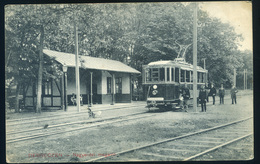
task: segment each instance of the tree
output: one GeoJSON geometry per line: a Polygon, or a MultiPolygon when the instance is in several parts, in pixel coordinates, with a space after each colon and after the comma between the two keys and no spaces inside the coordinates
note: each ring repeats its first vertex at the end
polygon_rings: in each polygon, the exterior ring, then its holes
{"type": "MultiPolygon", "coordinates": [[[[36,111],[40,112],[41,83],[42,79],[51,78],[59,78],[61,69],[52,59],[50,60],[42,57],[42,49],[45,48],[63,52],[74,53],[74,38],[73,27],[75,23],[79,30],[79,54],[118,60],[124,62],[142,72],[142,65],[159,60],[172,60],[177,57],[180,48],[178,44],[187,45],[192,44],[192,30],[193,8],[192,4],[188,5],[181,3],[134,3],[108,4],[98,4],[74,5],[70,4],[54,5],[11,5],[6,7],[6,24],[5,28],[6,32],[6,64],[7,70],[6,77],[9,86],[15,83],[18,95],[20,86],[31,81],[38,81],[38,98],[36,111]]],[[[202,58],[206,58],[206,66],[209,71],[209,76],[211,81],[218,85],[223,82],[228,84],[232,83],[234,67],[238,69],[248,64],[242,52],[238,52],[238,41],[242,39],[241,35],[236,34],[233,27],[228,24],[223,23],[218,19],[210,17],[206,12],[198,9],[198,64],[203,66],[202,58]]],[[[186,56],[186,61],[192,64],[192,45],[187,49],[186,56]]]]}
{"type": "MultiPolygon", "coordinates": [[[[37,90],[37,101],[36,112],[41,112],[41,100],[42,72],[44,68],[42,58],[43,60],[43,55],[42,51],[44,46],[44,37],[45,27],[48,33],[48,28],[57,26],[56,16],[54,18],[55,12],[52,11],[58,6],[49,6],[44,8],[40,5],[17,5],[15,6],[7,6],[6,11],[8,13],[6,16],[6,41],[17,43],[15,44],[11,44],[6,46],[6,52],[12,55],[11,59],[16,62],[9,64],[11,62],[7,61],[6,67],[12,68],[14,73],[10,74],[15,79],[17,86],[17,93],[19,93],[20,86],[31,81],[38,79],[37,90]]],[[[17,95],[16,106],[16,112],[18,109],[18,97],[17,95]]]]}

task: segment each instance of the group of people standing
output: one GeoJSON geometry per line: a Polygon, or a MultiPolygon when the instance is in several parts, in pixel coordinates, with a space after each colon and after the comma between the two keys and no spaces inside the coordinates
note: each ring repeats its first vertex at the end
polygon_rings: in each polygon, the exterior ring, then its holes
{"type": "MultiPolygon", "coordinates": [[[[217,91],[213,84],[211,84],[211,87],[209,92],[208,94],[206,88],[205,90],[205,85],[202,85],[200,91],[199,90],[199,95],[198,100],[201,105],[201,108],[202,112],[206,112],[206,103],[208,100],[208,96],[212,96],[213,101],[213,105],[215,105],[215,96],[217,95],[217,91]]],[[[182,89],[180,93],[180,97],[181,103],[182,108],[188,108],[188,101],[190,98],[190,92],[188,88],[186,82],[185,85],[182,89]]],[[[233,84],[232,87],[230,91],[232,102],[232,104],[237,103],[236,100],[236,94],[238,91],[237,89],[233,84]]],[[[221,86],[218,91],[220,99],[220,104],[224,104],[225,89],[224,88],[222,83],[221,86]]]]}
{"type": "MultiPolygon", "coordinates": [[[[199,101],[201,105],[202,112],[206,111],[207,92],[204,85],[203,86],[202,84],[201,89],[199,93],[199,101]]],[[[236,94],[238,91],[237,89],[233,84],[232,87],[230,91],[231,98],[232,100],[232,104],[237,103],[236,100],[236,94]]],[[[211,86],[208,96],[212,96],[213,101],[213,105],[215,105],[215,96],[217,95],[217,91],[215,87],[214,88],[214,84],[211,84],[211,86]]],[[[225,89],[224,88],[222,83],[221,86],[219,89],[220,104],[224,104],[225,89]]]]}
{"type": "MultiPolygon", "coordinates": [[[[221,86],[219,90],[220,104],[224,104],[225,89],[224,88],[222,83],[221,86]]],[[[209,94],[208,95],[208,96],[212,96],[213,100],[213,105],[215,105],[215,97],[217,93],[217,91],[215,87],[214,88],[214,84],[212,84],[210,90],[209,94]]]]}

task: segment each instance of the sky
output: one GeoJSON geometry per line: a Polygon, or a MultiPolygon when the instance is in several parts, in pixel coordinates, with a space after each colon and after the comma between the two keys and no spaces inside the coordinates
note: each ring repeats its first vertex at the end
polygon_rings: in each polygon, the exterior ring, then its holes
{"type": "Polygon", "coordinates": [[[252,26],[252,3],[247,1],[224,1],[220,2],[205,2],[199,3],[200,8],[208,12],[210,16],[220,18],[223,23],[228,23],[235,28],[236,33],[241,34],[244,38],[244,42],[243,40],[240,44],[243,46],[239,47],[240,50],[248,50],[252,51],[253,47],[252,26]]]}

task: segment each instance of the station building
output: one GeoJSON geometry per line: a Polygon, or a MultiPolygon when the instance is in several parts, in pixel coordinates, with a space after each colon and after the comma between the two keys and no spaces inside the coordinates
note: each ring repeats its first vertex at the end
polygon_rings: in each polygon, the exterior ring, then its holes
{"type": "MultiPolygon", "coordinates": [[[[130,103],[132,98],[132,88],[131,79],[136,75],[140,74],[140,72],[133,68],[119,61],[87,56],[83,56],[79,55],[79,67],[80,89],[80,93],[83,99],[83,104],[103,104],[126,103],[130,103]]],[[[68,105],[72,105],[71,97],[74,93],[76,95],[75,61],[75,54],[66,53],[44,49],[43,52],[48,57],[52,58],[59,64],[63,67],[63,76],[59,79],[51,78],[42,82],[42,108],[55,107],[61,107],[63,104],[68,105]]],[[[32,83],[25,87],[24,92],[24,103],[26,107],[32,107],[36,106],[36,83],[32,83]]]]}

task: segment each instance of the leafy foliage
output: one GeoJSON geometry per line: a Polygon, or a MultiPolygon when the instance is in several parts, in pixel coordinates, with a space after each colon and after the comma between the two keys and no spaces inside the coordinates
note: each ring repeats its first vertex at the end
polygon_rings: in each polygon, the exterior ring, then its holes
{"type": "MultiPolygon", "coordinates": [[[[56,5],[8,5],[5,10],[6,15],[5,19],[6,57],[6,79],[20,83],[25,83],[32,79],[36,80],[38,75],[39,59],[40,34],[39,27],[43,26],[45,31],[44,40],[44,47],[53,50],[64,52],[74,53],[75,49],[74,42],[74,23],[78,27],[79,37],[79,51],[81,55],[88,55],[96,57],[108,58],[121,61],[141,71],[143,65],[156,60],[172,60],[177,57],[180,48],[176,41],[181,44],[186,45],[192,43],[193,20],[193,4],[184,5],[183,3],[150,3],[114,4],[109,3],[105,4],[96,4],[74,5],[70,4],[56,5]]],[[[227,24],[222,23],[219,19],[210,17],[206,12],[198,9],[198,64],[203,66],[202,58],[206,58],[206,67],[209,71],[210,80],[217,85],[223,82],[228,84],[232,83],[233,75],[233,69],[247,68],[251,71],[252,62],[248,59],[252,52],[242,52],[238,51],[238,41],[244,38],[240,35],[235,33],[234,28],[227,24]]],[[[45,56],[43,66],[43,78],[58,78],[61,74],[61,67],[51,59],[47,59],[45,56]]],[[[192,63],[192,45],[187,49],[186,56],[186,61],[192,63]]]]}

